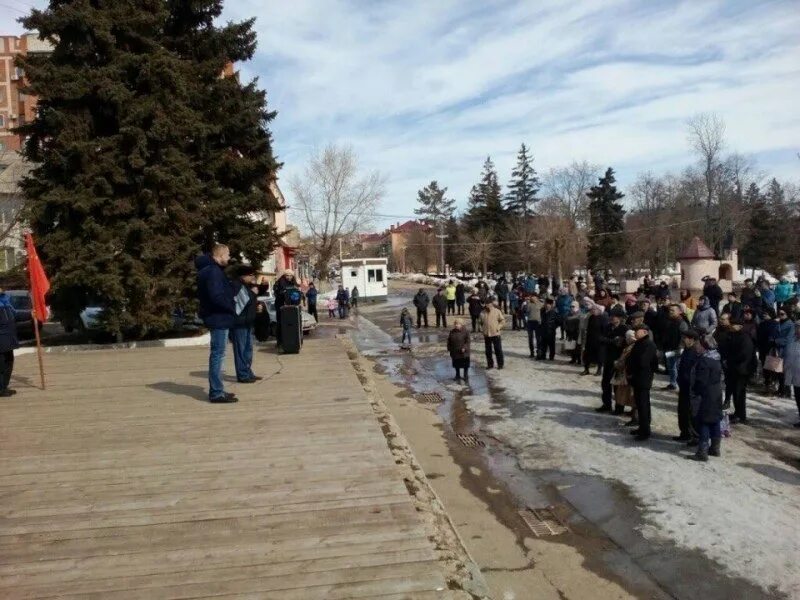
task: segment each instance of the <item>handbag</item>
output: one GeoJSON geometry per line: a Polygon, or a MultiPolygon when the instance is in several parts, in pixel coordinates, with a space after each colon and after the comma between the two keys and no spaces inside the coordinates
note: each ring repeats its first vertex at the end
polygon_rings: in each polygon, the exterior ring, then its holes
{"type": "Polygon", "coordinates": [[[770,371],[774,373],[783,373],[783,359],[776,354],[778,353],[774,350],[772,350],[765,359],[763,370],[770,371]]]}

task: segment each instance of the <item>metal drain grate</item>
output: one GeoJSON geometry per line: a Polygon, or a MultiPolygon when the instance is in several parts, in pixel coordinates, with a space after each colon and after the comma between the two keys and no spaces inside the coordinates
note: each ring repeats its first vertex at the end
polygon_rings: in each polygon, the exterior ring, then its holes
{"type": "Polygon", "coordinates": [[[422,393],[417,395],[418,402],[429,403],[439,403],[443,401],[443,397],[437,393],[422,393]]]}
{"type": "Polygon", "coordinates": [[[485,442],[480,439],[474,434],[456,434],[458,438],[464,446],[473,448],[476,447],[485,447],[485,442]]]}
{"type": "Polygon", "coordinates": [[[570,530],[554,512],[552,506],[547,508],[533,509],[529,508],[518,512],[523,520],[537,537],[542,537],[560,535],[570,530]]]}

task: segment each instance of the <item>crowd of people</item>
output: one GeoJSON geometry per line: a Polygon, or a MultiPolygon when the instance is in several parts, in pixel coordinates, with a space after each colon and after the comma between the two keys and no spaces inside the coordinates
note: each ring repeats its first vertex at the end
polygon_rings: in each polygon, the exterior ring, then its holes
{"type": "MultiPolygon", "coordinates": [[[[464,317],[469,316],[473,333],[483,334],[487,368],[504,368],[501,333],[510,318],[512,331],[525,331],[532,360],[554,361],[559,335],[572,364],[583,368],[582,375],[600,375],[601,404],[596,411],[626,416],[636,440],[645,441],[651,437],[650,395],[656,372],[668,376],[664,391],[675,392],[678,433],[673,439],[698,448],[693,458],[704,460],[720,454],[721,429],[731,423],[748,424],[747,392],[755,386],[762,386],[765,394],[791,398],[793,392],[800,414],[800,286],[783,279],[774,288],[766,279],[746,280],[741,291],[724,292],[714,277],[706,277],[704,289],[696,295],[687,290],[674,291],[666,281],[655,282],[646,277],[636,293],[618,294],[598,274],[591,278],[575,276],[564,282],[542,276],[501,277],[492,288],[481,278],[473,287],[453,280],[436,290],[432,298],[423,287],[413,296],[417,328],[428,327],[428,308],[434,309],[436,327],[448,328],[447,316],[457,317],[446,341],[458,381],[467,380],[470,363],[470,335],[464,317]]],[[[410,347],[414,320],[407,308],[401,314],[404,347],[410,347]]]]}

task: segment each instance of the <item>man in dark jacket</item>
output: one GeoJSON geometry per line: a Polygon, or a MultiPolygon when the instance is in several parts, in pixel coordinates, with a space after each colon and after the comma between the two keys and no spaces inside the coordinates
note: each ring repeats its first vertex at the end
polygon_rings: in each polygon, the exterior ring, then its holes
{"type": "Polygon", "coordinates": [[[737,294],[731,291],[728,295],[728,303],[722,308],[722,314],[728,314],[732,320],[737,320],[742,319],[744,307],[742,302],[738,301],[737,294]]]}
{"type": "Polygon", "coordinates": [[[455,300],[457,309],[457,315],[464,315],[464,306],[466,302],[466,289],[464,284],[460,282],[456,286],[456,296],[455,300]]]}
{"type": "Polygon", "coordinates": [[[731,422],[747,423],[746,404],[746,398],[747,384],[753,371],[753,345],[752,338],[743,329],[743,321],[739,319],[731,319],[731,331],[725,343],[725,348],[721,349],[725,362],[725,376],[731,378],[731,385],[733,393],[734,413],[731,418],[731,422]]]}
{"type": "Polygon", "coordinates": [[[443,290],[440,286],[437,291],[432,300],[432,304],[435,311],[436,323],[436,327],[442,327],[447,328],[447,321],[446,316],[448,305],[446,297],[443,292],[443,290]]]}
{"type": "Polygon", "coordinates": [[[699,356],[695,347],[700,337],[697,331],[691,329],[681,332],[681,342],[684,347],[678,363],[677,378],[679,393],[677,412],[680,435],[672,438],[676,441],[687,442],[697,437],[693,426],[690,401],[691,397],[691,374],[699,356]]]}
{"type": "Polygon", "coordinates": [[[559,321],[559,317],[555,308],[555,304],[553,298],[547,298],[543,307],[540,312],[541,316],[539,329],[540,337],[540,341],[538,349],[538,360],[545,360],[547,354],[549,354],[549,360],[553,361],[555,356],[556,333],[559,321]]]}
{"type": "Polygon", "coordinates": [[[255,284],[254,268],[244,265],[238,269],[238,281],[234,283],[235,301],[238,313],[234,319],[234,323],[230,331],[230,337],[233,347],[236,376],[239,383],[254,383],[262,379],[254,374],[252,370],[253,350],[252,336],[255,323],[258,303],[256,294],[252,289],[255,284]]]}
{"type": "Polygon", "coordinates": [[[0,397],[8,397],[13,395],[17,392],[9,387],[10,380],[13,371],[14,361],[14,350],[19,348],[16,323],[16,312],[7,294],[2,290],[0,290],[0,397]]]}
{"type": "MultiPolygon", "coordinates": [[[[613,392],[611,383],[615,369],[614,364],[621,356],[625,341],[625,335],[629,328],[625,324],[625,310],[620,307],[616,307],[610,311],[610,322],[604,326],[600,341],[604,347],[603,358],[603,370],[601,383],[602,395],[602,406],[596,409],[597,412],[611,412],[613,392]]],[[[624,406],[618,405],[614,414],[623,414],[624,406]]]]}
{"type": "Polygon", "coordinates": [[[317,306],[318,292],[313,281],[310,281],[309,285],[305,295],[307,307],[307,312],[318,322],[317,306]]]}
{"type": "Polygon", "coordinates": [[[651,416],[650,395],[654,374],[657,368],[657,349],[651,337],[649,329],[645,326],[640,326],[636,331],[636,341],[632,350],[628,357],[626,365],[629,380],[632,387],[638,413],[639,428],[631,432],[637,441],[645,441],[649,439],[651,434],[651,416]]]}
{"type": "Polygon", "coordinates": [[[504,278],[501,278],[495,286],[494,290],[497,297],[498,303],[500,309],[504,314],[508,312],[508,305],[507,303],[509,291],[509,287],[504,278]]]}
{"type": "Polygon", "coordinates": [[[721,381],[722,377],[722,370],[720,356],[717,350],[713,348],[713,342],[710,337],[704,336],[695,347],[698,355],[691,377],[691,407],[694,418],[694,425],[699,437],[697,453],[686,458],[706,462],[709,456],[720,456],[721,430],[720,423],[723,418],[721,381]]]}
{"type": "Polygon", "coordinates": [[[723,297],[723,293],[715,278],[711,277],[706,280],[703,292],[703,294],[708,300],[710,305],[718,315],[719,313],[719,305],[723,297]]]}
{"type": "Polygon", "coordinates": [[[235,394],[225,393],[222,376],[222,369],[229,330],[233,325],[236,314],[233,284],[227,278],[223,269],[229,263],[230,255],[228,247],[217,243],[209,254],[200,256],[195,259],[195,264],[198,270],[197,283],[199,306],[199,315],[209,330],[210,338],[209,376],[209,400],[214,403],[237,402],[235,394]]]}
{"type": "Polygon", "coordinates": [[[417,316],[417,328],[420,328],[423,321],[426,328],[428,327],[428,314],[427,310],[430,302],[430,298],[423,288],[420,288],[418,292],[413,299],[413,303],[416,308],[417,316]]]}
{"type": "Polygon", "coordinates": [[[469,312],[472,326],[472,333],[476,333],[478,330],[480,316],[483,309],[483,303],[477,289],[467,298],[469,312]]]}
{"type": "Polygon", "coordinates": [[[762,310],[762,300],[758,291],[754,286],[752,279],[746,279],[744,283],[744,287],[741,292],[741,302],[743,306],[749,306],[756,314],[762,310]]]}
{"type": "Polygon", "coordinates": [[[677,365],[681,349],[681,335],[688,330],[689,326],[684,318],[678,305],[672,304],[668,309],[668,316],[667,321],[663,324],[660,339],[661,345],[661,349],[664,353],[665,359],[665,364],[669,380],[668,385],[663,389],[670,390],[676,390],[678,385],[677,378],[677,365]]]}

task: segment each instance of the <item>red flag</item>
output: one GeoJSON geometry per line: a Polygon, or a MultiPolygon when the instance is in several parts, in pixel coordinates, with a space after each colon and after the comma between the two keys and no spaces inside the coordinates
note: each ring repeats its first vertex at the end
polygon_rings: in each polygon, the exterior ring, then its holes
{"type": "Polygon", "coordinates": [[[26,233],[25,238],[27,254],[27,265],[30,282],[30,292],[32,300],[34,314],[39,322],[43,322],[47,320],[47,310],[45,297],[50,288],[49,282],[35,248],[31,233],[26,233]]]}

